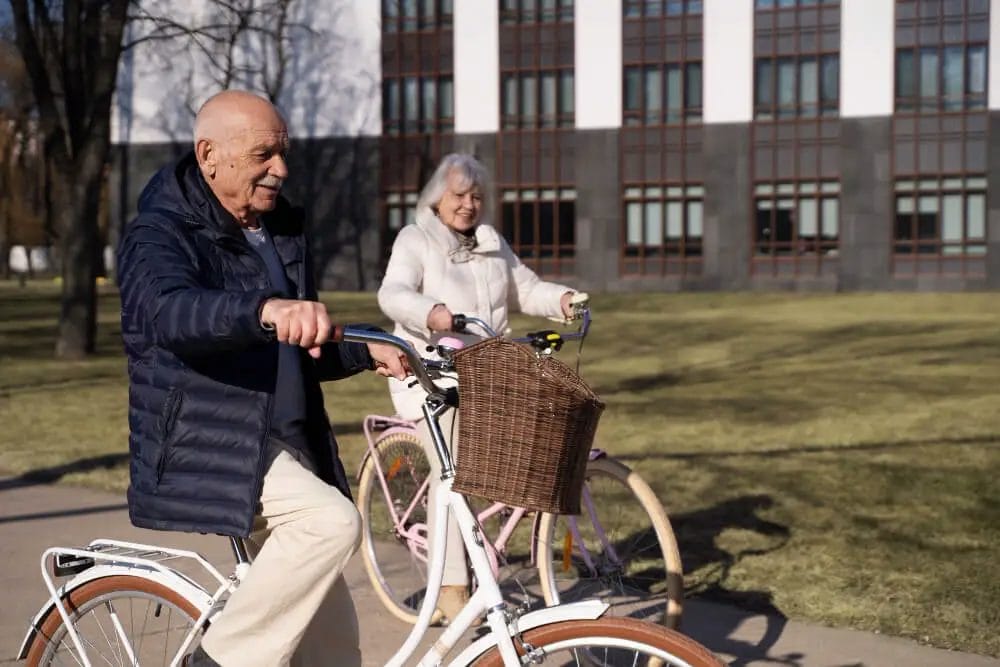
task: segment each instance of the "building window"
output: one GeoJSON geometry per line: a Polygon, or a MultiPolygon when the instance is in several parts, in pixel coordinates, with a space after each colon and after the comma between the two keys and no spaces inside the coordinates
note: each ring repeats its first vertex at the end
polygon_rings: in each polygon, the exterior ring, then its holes
{"type": "Polygon", "coordinates": [[[949,177],[896,180],[894,251],[898,255],[938,255],[945,257],[965,255],[981,256],[986,254],[986,176],[949,177]]]}
{"type": "Polygon", "coordinates": [[[385,206],[383,242],[383,247],[387,258],[396,236],[403,227],[414,222],[418,193],[414,191],[393,191],[384,194],[385,198],[385,206]]]}
{"type": "Polygon", "coordinates": [[[803,269],[811,265],[818,267],[823,257],[836,255],[838,247],[839,223],[839,183],[835,181],[803,181],[797,182],[760,183],[754,188],[755,215],[754,252],[758,263],[767,263],[767,259],[794,258],[795,273],[799,272],[799,260],[807,260],[801,264],[803,269]]]}
{"type": "Polygon", "coordinates": [[[623,15],[627,18],[668,16],[699,15],[703,12],[703,0],[623,0],[623,15]]]}
{"type": "Polygon", "coordinates": [[[452,76],[406,76],[383,79],[383,125],[385,134],[406,134],[451,131],[454,124],[453,87],[452,76]]]}
{"type": "Polygon", "coordinates": [[[526,188],[506,190],[501,193],[501,212],[503,233],[515,253],[528,265],[539,272],[548,275],[569,274],[573,272],[572,258],[575,252],[575,210],[576,190],[571,188],[526,188]]]}
{"type": "Polygon", "coordinates": [[[502,74],[502,91],[503,127],[508,129],[523,128],[539,128],[572,127],[574,123],[574,72],[571,68],[558,70],[509,72],[502,74]]]}
{"type": "Polygon", "coordinates": [[[421,31],[452,27],[453,17],[453,0],[382,0],[382,29],[384,33],[421,31]]]}
{"type": "Polygon", "coordinates": [[[700,122],[702,115],[702,62],[688,62],[624,67],[624,121],[626,125],[651,125],[677,123],[684,121],[700,122]]]}
{"type": "Polygon", "coordinates": [[[572,22],[574,18],[574,0],[500,0],[500,22],[506,24],[541,23],[558,22],[572,22]]]}
{"type": "Polygon", "coordinates": [[[797,7],[805,7],[814,6],[820,4],[839,4],[839,0],[755,0],[755,8],[759,10],[792,8],[797,7]]]}
{"type": "Polygon", "coordinates": [[[986,103],[987,44],[970,44],[898,49],[896,53],[896,111],[954,111],[966,109],[985,109],[986,103]]]}
{"type": "Polygon", "coordinates": [[[825,54],[816,56],[764,57],[755,59],[755,117],[759,119],[826,116],[836,116],[839,106],[839,54],[825,54]]]}
{"type": "Polygon", "coordinates": [[[624,190],[624,275],[655,275],[688,273],[693,260],[699,263],[702,253],[704,187],[700,185],[626,186],[624,190]]]}

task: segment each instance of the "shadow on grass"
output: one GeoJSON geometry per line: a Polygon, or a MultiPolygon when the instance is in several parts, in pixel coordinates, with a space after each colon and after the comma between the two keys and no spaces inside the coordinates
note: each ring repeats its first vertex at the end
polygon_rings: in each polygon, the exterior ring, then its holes
{"type": "Polygon", "coordinates": [[[738,666],[754,661],[762,661],[788,665],[799,665],[803,655],[770,656],[770,651],[780,638],[787,622],[785,615],[774,605],[772,592],[768,590],[735,590],[727,587],[730,572],[742,559],[778,551],[786,545],[792,533],[788,526],[761,517],[758,513],[772,507],[774,500],[770,495],[743,495],[694,512],[672,515],[670,519],[679,545],[685,572],[699,572],[700,583],[685,591],[686,597],[720,603],[763,615],[766,619],[765,630],[754,643],[730,638],[739,623],[727,624],[718,618],[701,629],[698,639],[719,651],[739,657],[729,664],[738,666]],[[752,532],[772,540],[766,548],[745,549],[734,552],[717,546],[723,532],[734,529],[752,532]]]}
{"type": "Polygon", "coordinates": [[[1000,434],[986,434],[970,437],[919,439],[862,443],[846,445],[803,445],[777,448],[748,450],[723,450],[688,452],[647,451],[640,454],[631,454],[616,455],[615,458],[624,461],[660,460],[705,460],[730,457],[766,458],[787,456],[792,454],[885,450],[893,450],[898,448],[936,446],[944,447],[977,444],[988,446],[1000,446],[1000,434]]]}
{"type": "Polygon", "coordinates": [[[61,465],[27,471],[18,476],[0,481],[0,492],[7,490],[57,482],[67,475],[73,473],[104,469],[110,470],[128,462],[129,458],[129,453],[120,453],[84,458],[61,465]]]}
{"type": "MultiPolygon", "coordinates": [[[[730,637],[748,613],[733,613],[696,624],[699,640],[718,651],[737,656],[731,665],[743,665],[757,661],[799,666],[804,656],[800,654],[774,656],[769,653],[783,634],[787,618],[774,604],[770,590],[739,590],[729,587],[729,573],[744,558],[763,555],[782,549],[790,539],[791,531],[788,526],[761,517],[760,513],[771,508],[775,501],[768,495],[743,495],[694,512],[672,515],[670,520],[680,548],[684,572],[697,572],[700,582],[685,591],[685,597],[723,604],[766,617],[766,628],[757,641],[750,642],[730,637]],[[729,530],[749,531],[768,539],[768,547],[732,551],[719,547],[720,535],[729,530]]],[[[608,595],[611,589],[628,591],[624,599],[629,601],[651,595],[665,601],[662,586],[667,574],[663,568],[647,568],[626,577],[610,563],[596,563],[601,574],[595,579],[588,578],[588,569],[575,557],[574,565],[580,578],[561,594],[564,600],[608,595]]],[[[645,560],[642,554],[656,543],[655,533],[649,528],[617,539],[612,544],[615,553],[624,558],[634,557],[645,560]]],[[[663,614],[662,602],[652,605],[627,603],[629,616],[643,620],[655,620],[663,614]]],[[[563,558],[557,548],[554,557],[557,562],[563,558]]]]}

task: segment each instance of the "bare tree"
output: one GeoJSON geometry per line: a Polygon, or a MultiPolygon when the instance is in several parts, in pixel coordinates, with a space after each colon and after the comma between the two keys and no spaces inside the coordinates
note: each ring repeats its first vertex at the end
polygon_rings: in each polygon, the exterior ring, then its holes
{"type": "Polygon", "coordinates": [[[95,350],[97,294],[95,284],[101,260],[98,219],[111,142],[111,108],[122,50],[149,41],[182,41],[186,47],[204,51],[218,67],[217,87],[226,88],[235,81],[263,76],[273,100],[283,86],[281,70],[265,72],[237,60],[239,42],[250,32],[282,49],[288,48],[288,7],[293,0],[214,0],[201,25],[188,25],[173,19],[170,5],[150,0],[9,0],[16,41],[32,90],[45,165],[46,207],[60,248],[62,293],[56,355],[76,359],[95,350]],[[128,23],[143,25],[135,42],[122,43],[128,23]]]}
{"type": "Polygon", "coordinates": [[[35,102],[45,162],[47,205],[61,251],[62,298],[56,355],[69,358],[79,358],[94,350],[96,330],[96,279],[99,253],[98,224],[99,199],[110,143],[110,116],[128,0],[64,0],[57,2],[10,0],[17,44],[30,80],[35,102]]]}
{"type": "Polygon", "coordinates": [[[0,30],[0,191],[3,195],[0,199],[0,275],[8,279],[10,267],[8,260],[12,245],[43,244],[47,234],[42,205],[38,201],[41,190],[41,171],[39,144],[37,140],[37,123],[33,117],[33,102],[26,73],[16,48],[5,31],[0,30]]]}

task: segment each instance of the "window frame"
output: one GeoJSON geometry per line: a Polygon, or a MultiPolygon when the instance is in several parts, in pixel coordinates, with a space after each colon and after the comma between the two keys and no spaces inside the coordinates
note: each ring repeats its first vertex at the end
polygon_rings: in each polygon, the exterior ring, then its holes
{"type": "Polygon", "coordinates": [[[985,272],[982,266],[987,254],[989,241],[988,206],[987,202],[988,182],[987,174],[941,174],[896,178],[893,184],[893,208],[892,247],[894,272],[897,276],[930,273],[945,275],[981,276],[985,272]],[[958,198],[959,202],[961,236],[957,239],[945,239],[947,201],[958,198]],[[979,235],[970,233],[970,203],[975,197],[980,203],[979,235]],[[921,199],[934,204],[934,211],[921,211],[921,199]],[[900,226],[904,220],[910,233],[901,238],[900,226]],[[900,204],[908,199],[911,210],[902,212],[900,204]],[[927,235],[923,233],[928,222],[934,226],[927,235]],[[932,221],[921,217],[929,214],[935,214],[932,221]]]}
{"type": "Polygon", "coordinates": [[[498,192],[499,228],[514,253],[525,264],[540,274],[551,275],[571,275],[575,272],[576,250],[575,226],[577,194],[575,188],[562,185],[544,184],[518,187],[504,187],[498,192]],[[545,229],[545,221],[542,214],[543,207],[551,203],[551,228],[545,229]],[[526,222],[530,227],[530,239],[523,239],[526,222]],[[521,216],[530,209],[533,218],[528,222],[521,216]],[[568,219],[564,220],[562,215],[569,210],[568,219]],[[546,236],[551,239],[547,244],[542,241],[546,236]]]}

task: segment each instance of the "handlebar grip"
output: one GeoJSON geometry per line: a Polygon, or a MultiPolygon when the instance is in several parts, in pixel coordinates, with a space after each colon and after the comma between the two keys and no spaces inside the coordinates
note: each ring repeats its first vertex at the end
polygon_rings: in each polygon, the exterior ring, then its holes
{"type": "Polygon", "coordinates": [[[452,320],[452,330],[456,332],[464,332],[466,328],[468,323],[466,315],[458,313],[460,314],[453,314],[452,320]]]}

